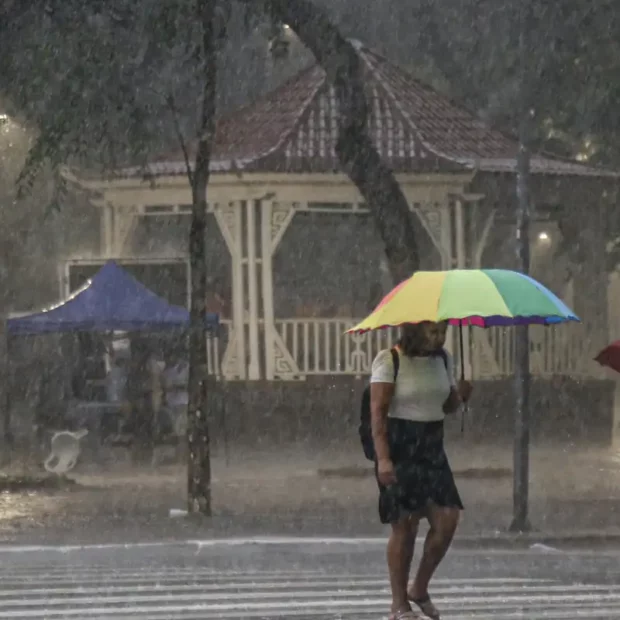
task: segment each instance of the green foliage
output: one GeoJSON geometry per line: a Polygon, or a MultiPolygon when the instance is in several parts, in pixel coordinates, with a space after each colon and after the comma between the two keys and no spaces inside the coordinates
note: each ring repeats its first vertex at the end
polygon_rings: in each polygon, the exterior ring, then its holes
{"type": "MultiPolygon", "coordinates": [[[[145,165],[153,154],[168,150],[180,151],[179,139],[191,144],[196,136],[197,113],[204,82],[204,60],[201,55],[201,34],[194,0],[145,0],[139,3],[128,0],[95,1],[87,3],[80,0],[21,1],[4,5],[0,19],[0,93],[10,114],[17,115],[36,130],[36,137],[19,180],[22,195],[28,193],[43,166],[49,163],[54,168],[67,163],[100,172],[109,172],[125,165],[145,165]]],[[[217,12],[218,50],[226,52],[231,37],[238,40],[241,30],[246,34],[257,25],[255,15],[235,8],[233,0],[220,0],[217,12]]]]}
{"type": "MultiPolygon", "coordinates": [[[[195,135],[197,101],[201,92],[200,42],[193,0],[147,0],[137,3],[130,0],[13,0],[0,3],[0,91],[11,113],[17,113],[39,131],[21,182],[28,189],[42,162],[73,163],[108,171],[129,162],[144,164],[155,151],[178,150],[179,137],[168,103],[172,96],[184,139],[191,143],[195,135]]],[[[614,0],[597,0],[596,4],[575,0],[413,0],[315,0],[328,8],[346,36],[358,38],[408,67],[441,90],[468,105],[480,118],[498,126],[515,129],[518,121],[517,101],[521,97],[518,54],[520,13],[526,2],[532,9],[528,70],[531,81],[537,145],[568,156],[587,155],[592,162],[620,163],[620,123],[615,102],[620,90],[620,17],[614,0]]],[[[218,6],[218,38],[221,61],[220,109],[228,108],[255,96],[269,80],[264,73],[269,39],[280,51],[282,24],[267,22],[261,2],[221,0],[218,6]]]]}
{"type": "Polygon", "coordinates": [[[401,20],[413,27],[409,49],[424,64],[433,68],[449,86],[451,94],[464,101],[481,117],[496,125],[516,129],[519,118],[518,101],[522,98],[520,69],[526,72],[531,91],[528,95],[530,106],[535,115],[538,147],[552,149],[571,156],[588,153],[592,160],[610,164],[620,160],[615,152],[619,126],[615,103],[620,81],[620,15],[614,0],[602,0],[592,3],[570,0],[551,2],[544,0],[419,0],[414,3],[392,2],[396,13],[395,20],[401,20]],[[521,15],[527,4],[532,16],[528,24],[528,52],[526,66],[521,69],[519,58],[519,39],[521,15]]]}

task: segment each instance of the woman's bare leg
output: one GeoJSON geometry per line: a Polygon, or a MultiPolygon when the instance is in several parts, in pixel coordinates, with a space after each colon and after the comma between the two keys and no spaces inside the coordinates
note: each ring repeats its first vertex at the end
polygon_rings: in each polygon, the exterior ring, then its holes
{"type": "Polygon", "coordinates": [[[414,600],[425,600],[428,596],[428,586],[433,575],[449,548],[458,524],[460,515],[459,509],[451,507],[442,507],[430,502],[426,513],[430,527],[425,541],[423,555],[414,581],[409,590],[409,599],[414,600]]]}
{"type": "Polygon", "coordinates": [[[392,612],[404,611],[410,608],[407,592],[407,587],[413,556],[419,516],[409,516],[393,524],[387,547],[387,560],[392,596],[392,612]]]}

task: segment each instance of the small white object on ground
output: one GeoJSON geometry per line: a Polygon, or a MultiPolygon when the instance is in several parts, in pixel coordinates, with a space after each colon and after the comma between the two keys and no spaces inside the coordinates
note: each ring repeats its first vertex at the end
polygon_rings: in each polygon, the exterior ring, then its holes
{"type": "Polygon", "coordinates": [[[44,463],[44,467],[48,472],[60,475],[65,474],[74,468],[77,463],[81,450],[81,439],[87,435],[88,431],[84,429],[76,432],[68,431],[55,432],[51,440],[51,453],[44,463]]]}
{"type": "Polygon", "coordinates": [[[556,548],[551,547],[547,545],[540,543],[536,543],[531,545],[530,549],[536,551],[540,551],[546,553],[562,553],[562,551],[556,548]]]}
{"type": "Polygon", "coordinates": [[[177,518],[184,517],[188,515],[188,511],[187,510],[172,508],[169,512],[169,517],[172,518],[177,518]]]}

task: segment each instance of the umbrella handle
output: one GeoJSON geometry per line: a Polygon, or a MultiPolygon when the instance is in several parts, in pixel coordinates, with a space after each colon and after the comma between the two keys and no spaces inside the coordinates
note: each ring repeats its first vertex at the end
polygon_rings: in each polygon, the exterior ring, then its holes
{"type": "Polygon", "coordinates": [[[464,341],[462,325],[462,320],[459,323],[459,335],[460,355],[461,365],[460,363],[461,380],[465,380],[464,349],[464,341]]]}
{"type": "MultiPolygon", "coordinates": [[[[459,335],[460,357],[460,368],[461,380],[464,381],[465,379],[464,339],[463,334],[463,326],[462,319],[459,323],[459,335]]],[[[461,416],[461,433],[464,433],[465,427],[465,417],[468,410],[468,404],[466,401],[463,405],[461,416]]]]}

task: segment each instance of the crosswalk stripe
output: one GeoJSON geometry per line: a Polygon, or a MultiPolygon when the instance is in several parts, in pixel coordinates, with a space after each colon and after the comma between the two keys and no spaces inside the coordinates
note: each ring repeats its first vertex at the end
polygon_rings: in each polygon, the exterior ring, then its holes
{"type": "MultiPolygon", "coordinates": [[[[354,583],[341,582],[318,581],[313,583],[268,583],[255,587],[249,592],[246,585],[228,583],[223,585],[194,583],[187,585],[165,585],[165,593],[175,593],[179,599],[189,597],[194,600],[211,600],[226,599],[234,597],[238,599],[252,598],[277,599],[295,591],[301,597],[307,589],[311,595],[322,597],[332,595],[337,598],[355,596],[373,591],[381,595],[389,592],[388,583],[383,581],[362,581],[354,583]],[[313,593],[317,588],[331,588],[324,592],[313,593]]],[[[112,602],[120,595],[131,595],[134,600],[149,600],[156,594],[160,596],[163,589],[160,583],[144,586],[109,586],[85,587],[81,583],[72,587],[42,588],[27,588],[29,602],[49,596],[65,597],[73,603],[78,603],[86,600],[90,602],[100,595],[108,602],[112,602]]],[[[433,592],[436,597],[460,596],[482,594],[506,597],[512,595],[522,595],[523,587],[503,586],[448,586],[434,585],[433,592]]],[[[601,595],[620,596],[620,586],[584,585],[577,584],[571,587],[572,597],[584,593],[600,599],[601,595]]],[[[529,586],[526,590],[531,594],[553,595],[566,592],[566,585],[548,585],[546,586],[529,586]]],[[[5,603],[5,599],[24,596],[24,588],[0,591],[0,609],[5,603]]],[[[54,604],[63,599],[56,598],[54,604]]]]}
{"type": "MultiPolygon", "coordinates": [[[[157,620],[214,620],[226,618],[320,620],[385,618],[390,604],[389,587],[384,573],[334,574],[324,571],[216,571],[202,567],[165,568],[129,567],[117,569],[113,566],[82,567],[65,564],[50,569],[25,565],[16,571],[0,570],[0,617],[7,620],[30,619],[61,619],[118,620],[122,618],[157,620]]],[[[584,584],[566,584],[546,579],[494,578],[438,579],[433,582],[433,598],[446,620],[512,620],[519,618],[557,620],[569,618],[620,619],[620,585],[584,584]]]]}
{"type": "MultiPolygon", "coordinates": [[[[310,587],[327,579],[328,585],[373,585],[377,583],[387,583],[384,575],[375,577],[368,575],[353,579],[348,579],[333,577],[322,573],[319,580],[311,581],[309,577],[299,578],[287,574],[286,579],[276,581],[252,577],[244,579],[240,577],[231,582],[216,576],[203,577],[190,574],[180,576],[161,573],[152,573],[149,569],[145,569],[142,573],[130,576],[118,575],[115,571],[111,574],[85,578],[81,577],[66,577],[56,576],[52,578],[34,573],[28,577],[14,578],[9,579],[0,577],[0,583],[4,588],[8,586],[21,587],[32,582],[50,587],[75,584],[76,580],[82,585],[91,584],[100,584],[103,578],[109,584],[118,583],[139,587],[150,584],[168,585],[172,587],[178,583],[200,585],[219,588],[232,587],[244,588],[250,586],[255,587],[275,587],[288,584],[297,587],[310,587]]],[[[492,586],[496,584],[517,585],[524,585],[538,583],[551,583],[550,581],[529,580],[488,579],[486,580],[477,580],[476,583],[492,586]]],[[[440,588],[445,582],[454,585],[467,585],[472,583],[471,579],[443,581],[435,578],[434,584],[440,588]]]]}

